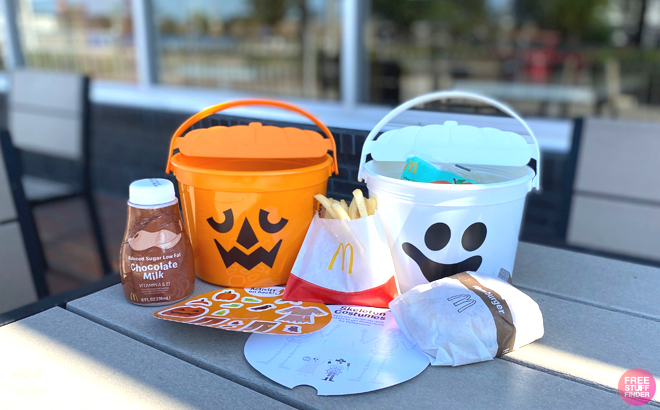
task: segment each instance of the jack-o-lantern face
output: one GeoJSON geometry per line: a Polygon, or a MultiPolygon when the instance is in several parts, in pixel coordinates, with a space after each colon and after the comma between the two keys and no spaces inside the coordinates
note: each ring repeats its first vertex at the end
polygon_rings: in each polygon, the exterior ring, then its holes
{"type": "MultiPolygon", "coordinates": [[[[269,251],[260,246],[249,253],[247,253],[236,247],[227,250],[219,243],[217,239],[214,239],[215,244],[227,269],[235,263],[249,271],[261,263],[272,269],[282,242],[281,238],[269,251]]],[[[257,245],[260,241],[251,224],[248,218],[245,216],[236,240],[236,243],[244,248],[248,251],[257,245]]],[[[281,231],[288,223],[288,219],[282,218],[274,224],[269,221],[269,212],[263,209],[259,209],[258,225],[264,233],[272,235],[281,231]]],[[[223,212],[224,216],[224,222],[218,223],[212,216],[206,220],[212,229],[221,234],[229,234],[234,227],[235,223],[234,215],[231,208],[223,212]]]]}
{"type": "MultiPolygon", "coordinates": [[[[403,251],[412,259],[416,262],[425,278],[430,282],[462,272],[467,271],[477,271],[482,263],[482,257],[478,255],[472,256],[460,262],[451,264],[445,264],[431,260],[421,251],[414,245],[408,242],[403,242],[402,247],[403,251]]],[[[424,241],[427,248],[432,251],[438,251],[446,247],[450,240],[451,236],[451,231],[448,225],[442,222],[431,225],[427,230],[424,237],[424,241]]],[[[485,240],[487,232],[486,225],[480,222],[478,222],[469,226],[462,235],[461,242],[462,246],[466,251],[471,252],[475,251],[481,247],[485,240]]]]}

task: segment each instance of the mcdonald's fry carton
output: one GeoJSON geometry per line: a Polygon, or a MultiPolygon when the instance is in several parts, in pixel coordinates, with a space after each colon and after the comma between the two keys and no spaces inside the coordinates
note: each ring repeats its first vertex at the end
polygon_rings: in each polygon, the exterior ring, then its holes
{"type": "Polygon", "coordinates": [[[312,221],[287,283],[283,298],[287,300],[318,302],[329,304],[344,304],[377,307],[387,307],[389,302],[399,294],[392,258],[380,218],[380,214],[377,210],[374,215],[353,220],[322,219],[317,214],[312,221]]]}

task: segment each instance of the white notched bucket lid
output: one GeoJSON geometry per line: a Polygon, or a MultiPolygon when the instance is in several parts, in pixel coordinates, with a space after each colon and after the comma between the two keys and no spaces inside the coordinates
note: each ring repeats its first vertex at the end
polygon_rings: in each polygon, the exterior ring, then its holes
{"type": "Polygon", "coordinates": [[[358,178],[359,182],[364,179],[364,166],[367,154],[371,154],[372,160],[403,162],[414,154],[433,162],[451,163],[469,165],[510,166],[520,166],[531,165],[536,173],[533,184],[534,188],[539,189],[540,155],[538,144],[531,129],[518,115],[505,105],[489,98],[475,94],[456,91],[447,91],[423,95],[407,102],[394,109],[380,121],[368,136],[363,147],[358,178]],[[528,134],[524,136],[511,132],[489,127],[482,128],[466,125],[460,125],[454,121],[447,121],[443,124],[420,126],[409,126],[388,131],[377,137],[379,130],[401,112],[420,104],[445,98],[461,98],[483,102],[495,107],[519,121],[528,134]]]}
{"type": "Polygon", "coordinates": [[[493,128],[481,128],[465,125],[459,125],[454,121],[447,121],[442,125],[411,126],[385,132],[375,140],[371,146],[371,154],[373,159],[379,161],[405,161],[410,155],[417,155],[434,162],[453,163],[477,165],[517,166],[524,166],[528,164],[533,154],[530,149],[530,145],[523,137],[516,133],[503,131],[493,128]]]}

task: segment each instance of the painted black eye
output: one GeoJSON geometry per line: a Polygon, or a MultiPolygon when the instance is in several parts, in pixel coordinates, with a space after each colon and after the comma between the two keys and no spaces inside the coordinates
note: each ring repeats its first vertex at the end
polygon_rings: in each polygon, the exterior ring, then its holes
{"type": "Polygon", "coordinates": [[[465,250],[469,251],[473,251],[477,249],[482,245],[485,240],[487,233],[487,229],[484,223],[478,222],[469,226],[464,233],[462,239],[462,245],[465,250]]]}
{"type": "Polygon", "coordinates": [[[264,232],[272,234],[276,233],[280,231],[285,227],[288,222],[288,219],[281,218],[279,222],[273,224],[268,221],[269,212],[262,209],[259,214],[259,223],[261,227],[264,232]]]}
{"type": "Polygon", "coordinates": [[[449,226],[443,223],[436,223],[429,227],[425,234],[424,241],[429,250],[436,251],[443,249],[447,245],[449,241],[451,236],[451,232],[449,226]]]}
{"type": "Polygon", "coordinates": [[[234,223],[234,219],[232,210],[228,209],[223,213],[225,217],[224,221],[221,223],[216,222],[212,217],[208,218],[207,221],[212,228],[216,231],[220,233],[228,233],[233,227],[234,223]]]}

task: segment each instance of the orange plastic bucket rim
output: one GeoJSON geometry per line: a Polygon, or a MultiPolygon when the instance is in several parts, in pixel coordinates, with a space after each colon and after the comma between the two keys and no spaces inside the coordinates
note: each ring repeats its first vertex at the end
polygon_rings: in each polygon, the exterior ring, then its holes
{"type": "MultiPolygon", "coordinates": [[[[328,128],[318,119],[310,113],[294,105],[280,101],[263,99],[247,99],[231,101],[211,106],[195,114],[182,123],[173,135],[170,144],[166,169],[166,173],[172,173],[173,157],[174,150],[177,146],[177,141],[192,125],[205,118],[221,111],[239,106],[267,106],[281,108],[295,112],[307,118],[320,128],[327,138],[329,142],[329,146],[332,152],[332,163],[330,166],[330,173],[338,174],[338,168],[336,143],[332,134],[328,128]]],[[[290,158],[304,158],[304,153],[309,151],[307,146],[289,146],[291,152],[290,158]]],[[[251,146],[251,149],[257,151],[254,158],[264,158],[268,156],[268,147],[251,146]]],[[[261,171],[255,170],[254,172],[260,175],[267,171],[261,171]]],[[[252,171],[240,171],[241,175],[252,171]]],[[[204,168],[199,168],[201,173],[204,168]]],[[[224,157],[219,155],[218,158],[224,157]]]]}
{"type": "Polygon", "coordinates": [[[330,170],[334,159],[326,153],[325,158],[319,158],[317,164],[303,165],[277,170],[255,170],[249,171],[241,170],[215,169],[194,164],[188,164],[184,163],[185,156],[179,153],[173,156],[171,160],[177,180],[181,183],[199,188],[219,191],[236,192],[261,192],[293,190],[315,185],[331,176],[330,170]]]}

